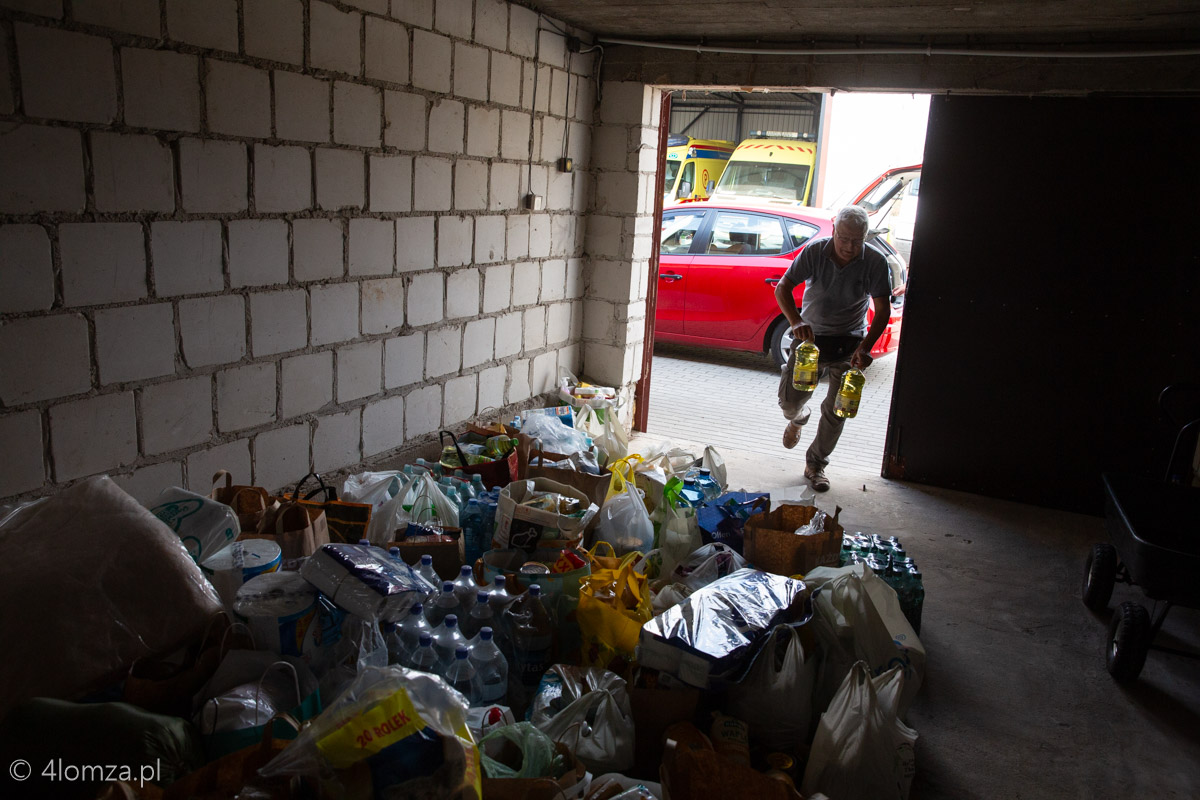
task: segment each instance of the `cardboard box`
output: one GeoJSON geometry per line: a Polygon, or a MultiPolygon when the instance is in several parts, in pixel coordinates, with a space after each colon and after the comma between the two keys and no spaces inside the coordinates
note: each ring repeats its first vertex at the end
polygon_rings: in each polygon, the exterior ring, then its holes
{"type": "Polygon", "coordinates": [[[778,575],[789,576],[802,575],[819,566],[838,567],[844,530],[838,521],[841,509],[837,507],[835,513],[827,519],[822,533],[806,536],[797,535],[794,531],[810,522],[819,510],[814,506],[783,504],[766,513],[757,514],[746,520],[744,527],[744,556],[755,568],[778,575]]]}
{"type": "Polygon", "coordinates": [[[457,578],[465,561],[464,545],[460,528],[443,528],[443,535],[453,537],[453,541],[426,542],[394,541],[387,544],[387,548],[395,547],[399,548],[401,560],[415,567],[419,566],[420,557],[424,554],[432,554],[434,570],[442,579],[452,581],[457,578]]]}

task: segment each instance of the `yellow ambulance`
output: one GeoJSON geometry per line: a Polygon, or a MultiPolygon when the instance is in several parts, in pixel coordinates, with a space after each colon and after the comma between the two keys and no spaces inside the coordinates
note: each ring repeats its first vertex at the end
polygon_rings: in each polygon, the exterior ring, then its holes
{"type": "Polygon", "coordinates": [[[817,143],[796,139],[751,138],[741,142],[734,151],[711,196],[714,201],[729,202],[773,203],[793,205],[809,205],[811,201],[817,154],[817,143]]]}
{"type": "Polygon", "coordinates": [[[720,178],[735,148],[735,143],[730,141],[694,139],[684,135],[671,134],[668,138],[667,156],[665,160],[664,205],[679,202],[687,202],[707,199],[712,188],[720,178]]]}

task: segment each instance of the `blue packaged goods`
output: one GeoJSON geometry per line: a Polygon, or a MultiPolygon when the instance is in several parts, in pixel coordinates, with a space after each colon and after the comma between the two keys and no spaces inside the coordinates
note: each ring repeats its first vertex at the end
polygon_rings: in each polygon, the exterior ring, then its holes
{"type": "Polygon", "coordinates": [[[640,632],[637,659],[641,666],[666,672],[697,688],[719,688],[740,672],[760,639],[777,623],[798,621],[810,612],[809,593],[801,581],[746,568],[741,569],[698,590],[684,601],[645,623],[640,632]]]}
{"type": "Polygon", "coordinates": [[[422,601],[435,587],[410,566],[392,559],[384,550],[368,546],[336,543],[324,545],[305,562],[301,570],[303,578],[330,597],[337,605],[363,619],[391,621],[400,619],[413,603],[422,601]]]}
{"type": "Polygon", "coordinates": [[[769,507],[769,493],[726,492],[697,510],[697,522],[701,530],[703,543],[707,544],[716,542],[728,545],[739,553],[743,552],[744,529],[745,521],[754,514],[769,507]]]}

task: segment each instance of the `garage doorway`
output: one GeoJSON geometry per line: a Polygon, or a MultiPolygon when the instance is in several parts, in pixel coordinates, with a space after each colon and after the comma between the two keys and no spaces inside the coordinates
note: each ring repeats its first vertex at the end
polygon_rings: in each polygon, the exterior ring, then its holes
{"type": "MultiPolygon", "coordinates": [[[[722,336],[738,342],[691,341],[681,336],[686,303],[676,285],[664,289],[662,281],[684,283],[687,270],[673,267],[681,261],[668,250],[661,264],[655,254],[648,295],[647,332],[634,428],[691,447],[713,444],[719,449],[743,451],[801,465],[815,425],[808,426],[798,448],[786,451],[779,441],[785,423],[774,399],[780,374],[772,359],[770,329],[760,321],[718,319],[712,308],[698,307],[690,331],[706,337],[722,336]]],[[[695,145],[694,153],[721,144],[785,138],[817,148],[809,205],[836,208],[851,202],[873,178],[891,167],[921,164],[929,102],[928,95],[840,93],[835,95],[773,89],[753,92],[695,91],[664,93],[660,119],[670,120],[661,131],[660,152],[680,153],[683,142],[695,145]]],[[[868,384],[859,416],[846,427],[830,467],[879,476],[883,461],[896,359],[893,351],[878,358],[867,372],[868,384]]],[[[718,190],[711,200],[681,198],[679,188],[692,189],[699,171],[689,175],[681,164],[664,171],[665,157],[659,161],[659,200],[668,207],[669,224],[683,229],[682,250],[689,251],[687,227],[706,214],[733,202],[718,190]]],[[[887,246],[908,261],[919,181],[907,180],[891,205],[886,226],[887,246]]],[[[724,263],[709,258],[723,269],[746,251],[745,233],[720,233],[721,224],[708,215],[705,237],[735,239],[724,263]]],[[[702,300],[730,290],[730,276],[715,275],[709,291],[704,290],[697,271],[693,285],[702,300]]],[[[766,246],[790,264],[786,219],[748,230],[766,232],[771,225],[784,231],[784,247],[766,246]]],[[[794,203],[757,202],[751,221],[794,203]]],[[[758,303],[774,304],[772,288],[764,283],[758,303]]],[[[760,235],[753,240],[761,252],[769,239],[760,235]]]]}

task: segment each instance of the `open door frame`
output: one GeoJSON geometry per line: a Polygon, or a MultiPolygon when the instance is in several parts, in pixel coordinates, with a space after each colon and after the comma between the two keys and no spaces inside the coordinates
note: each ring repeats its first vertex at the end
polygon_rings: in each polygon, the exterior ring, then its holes
{"type": "Polygon", "coordinates": [[[641,373],[634,391],[634,409],[633,430],[645,432],[648,420],[651,372],[654,344],[654,330],[657,296],[657,277],[659,266],[659,242],[661,238],[663,199],[665,172],[661,154],[666,152],[670,124],[671,94],[668,90],[661,93],[659,120],[660,124],[658,150],[660,156],[656,170],[654,200],[654,216],[652,228],[652,242],[647,285],[645,329],[641,373]]]}

